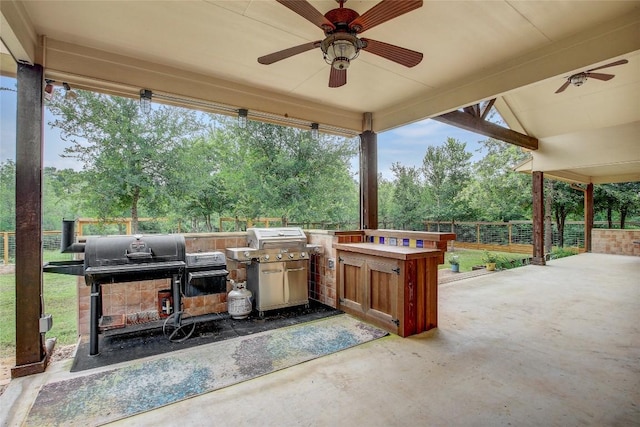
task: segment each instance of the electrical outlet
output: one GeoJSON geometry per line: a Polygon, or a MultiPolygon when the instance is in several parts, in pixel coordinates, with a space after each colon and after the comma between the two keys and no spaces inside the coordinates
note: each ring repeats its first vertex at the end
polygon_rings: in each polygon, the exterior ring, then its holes
{"type": "Polygon", "coordinates": [[[52,315],[51,314],[47,314],[45,315],[39,319],[39,329],[40,333],[45,333],[51,330],[53,323],[52,315]]]}

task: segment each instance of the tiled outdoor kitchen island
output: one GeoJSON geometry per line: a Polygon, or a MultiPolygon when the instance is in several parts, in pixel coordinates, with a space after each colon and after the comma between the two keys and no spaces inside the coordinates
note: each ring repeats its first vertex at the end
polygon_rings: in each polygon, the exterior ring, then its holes
{"type": "Polygon", "coordinates": [[[437,301],[438,264],[443,264],[447,241],[456,238],[452,233],[429,233],[388,230],[365,231],[363,238],[364,242],[356,243],[340,243],[333,245],[337,252],[337,272],[338,308],[357,317],[404,337],[422,332],[437,327],[437,301]]]}

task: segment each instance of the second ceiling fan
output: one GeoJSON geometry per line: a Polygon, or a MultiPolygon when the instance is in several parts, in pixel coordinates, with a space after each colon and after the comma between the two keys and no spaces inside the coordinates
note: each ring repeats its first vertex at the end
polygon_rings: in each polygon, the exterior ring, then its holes
{"type": "Polygon", "coordinates": [[[325,61],[331,65],[329,81],[329,87],[339,87],[345,85],[347,81],[347,70],[352,60],[356,58],[361,49],[407,67],[412,67],[420,63],[423,57],[422,53],[386,43],[366,38],[358,38],[358,34],[422,6],[423,0],[383,0],[361,15],[351,9],[343,7],[346,0],[336,0],[339,4],[338,8],[330,10],[324,15],[320,12],[306,0],[277,0],[278,2],[322,29],[325,35],[325,39],[306,43],[266,55],[257,59],[259,63],[268,65],[304,52],[317,48],[322,50],[325,61]]]}

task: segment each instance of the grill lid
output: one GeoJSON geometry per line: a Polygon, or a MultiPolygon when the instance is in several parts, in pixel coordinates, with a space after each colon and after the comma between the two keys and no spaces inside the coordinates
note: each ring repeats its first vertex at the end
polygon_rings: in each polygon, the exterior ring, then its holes
{"type": "Polygon", "coordinates": [[[85,269],[99,267],[111,267],[136,264],[143,268],[144,264],[151,263],[184,262],[185,256],[185,241],[182,235],[152,235],[148,236],[136,235],[134,236],[108,236],[88,238],[85,247],[85,269]]]}
{"type": "Polygon", "coordinates": [[[307,237],[301,228],[297,227],[288,227],[284,228],[247,228],[247,243],[249,247],[256,249],[280,248],[284,247],[293,248],[304,248],[307,241],[307,237]]]}
{"type": "Polygon", "coordinates": [[[226,266],[226,258],[224,253],[220,252],[200,252],[198,253],[186,253],[186,262],[187,268],[202,267],[226,266]]]}

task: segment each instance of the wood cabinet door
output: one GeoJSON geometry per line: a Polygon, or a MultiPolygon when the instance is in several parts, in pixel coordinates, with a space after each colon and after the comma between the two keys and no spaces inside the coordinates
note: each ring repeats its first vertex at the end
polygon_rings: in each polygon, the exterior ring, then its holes
{"type": "Polygon", "coordinates": [[[367,279],[368,309],[365,316],[374,323],[385,325],[387,330],[395,330],[398,326],[398,285],[399,271],[398,262],[394,260],[388,260],[381,258],[373,257],[367,260],[367,279]]]}
{"type": "Polygon", "coordinates": [[[363,315],[366,311],[365,267],[366,268],[365,260],[360,257],[339,254],[339,272],[338,276],[339,288],[339,308],[348,312],[352,311],[357,315],[363,315]]]}

